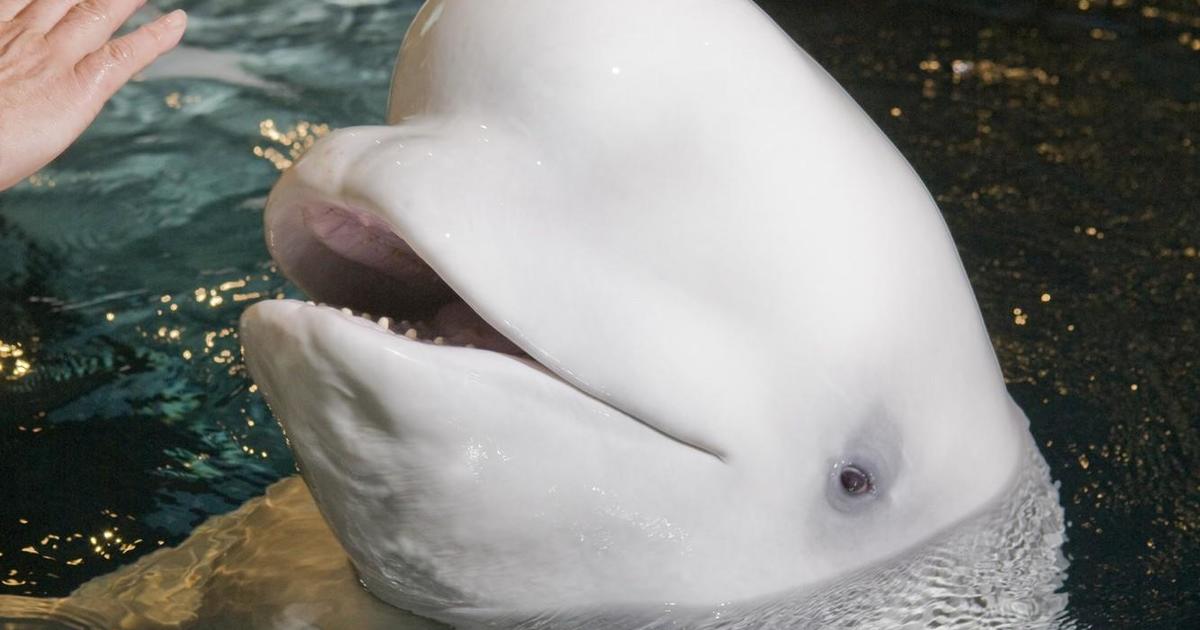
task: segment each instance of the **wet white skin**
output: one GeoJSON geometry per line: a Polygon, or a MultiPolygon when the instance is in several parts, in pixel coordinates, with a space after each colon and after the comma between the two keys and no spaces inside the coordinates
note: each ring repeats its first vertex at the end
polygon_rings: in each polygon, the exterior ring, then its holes
{"type": "MultiPolygon", "coordinates": [[[[744,602],[724,602],[703,607],[648,603],[637,605],[598,605],[531,612],[500,609],[459,611],[454,623],[457,628],[517,628],[531,630],[630,628],[650,629],[813,628],[837,627],[888,630],[920,623],[929,628],[1031,630],[1074,628],[1061,617],[1065,606],[1062,510],[1044,462],[1030,439],[1017,481],[993,506],[906,554],[813,587],[807,587],[744,602]]],[[[178,547],[162,549],[112,573],[90,581],[64,599],[0,597],[0,616],[20,627],[119,628],[130,630],[262,628],[353,628],[357,630],[431,630],[445,627],[385,604],[365,592],[301,480],[294,477],[282,481],[231,514],[211,518],[178,547]]]]}
{"type": "Polygon", "coordinates": [[[316,503],[372,593],[397,606],[451,622],[481,614],[670,602],[701,607],[795,591],[897,556],[984,509],[1012,483],[1022,458],[1027,422],[1009,398],[967,280],[937,207],[903,158],[845,93],[749,0],[494,0],[486,3],[450,0],[427,3],[407,35],[396,71],[388,126],[341,130],[317,145],[278,184],[266,209],[267,241],[281,270],[318,300],[374,313],[370,320],[329,307],[275,300],[249,309],[241,327],[248,365],[281,420],[316,503]],[[852,468],[868,479],[864,492],[847,493],[842,473],[852,468]]]}

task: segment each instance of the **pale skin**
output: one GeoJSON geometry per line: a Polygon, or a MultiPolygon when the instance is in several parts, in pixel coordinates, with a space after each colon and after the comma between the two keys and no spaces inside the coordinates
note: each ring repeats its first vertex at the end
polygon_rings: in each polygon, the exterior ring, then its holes
{"type": "Polygon", "coordinates": [[[119,38],[113,35],[146,0],[0,0],[0,191],[8,188],[36,172],[62,153],[90,125],[113,94],[146,66],[178,44],[186,28],[187,16],[182,10],[169,13],[119,38]]]}

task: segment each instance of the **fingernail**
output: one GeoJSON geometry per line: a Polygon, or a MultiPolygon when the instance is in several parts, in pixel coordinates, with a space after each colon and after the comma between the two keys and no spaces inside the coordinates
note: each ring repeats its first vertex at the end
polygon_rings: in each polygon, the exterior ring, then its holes
{"type": "Polygon", "coordinates": [[[182,9],[176,9],[162,18],[162,23],[169,26],[174,26],[184,22],[186,19],[186,12],[182,9]]]}

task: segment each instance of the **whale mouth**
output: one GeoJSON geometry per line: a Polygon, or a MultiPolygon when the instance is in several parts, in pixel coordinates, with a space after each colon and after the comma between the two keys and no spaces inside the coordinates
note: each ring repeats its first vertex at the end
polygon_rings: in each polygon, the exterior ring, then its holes
{"type": "MultiPolygon", "coordinates": [[[[390,334],[397,339],[435,346],[489,351],[510,357],[571,387],[583,397],[594,398],[595,394],[571,382],[499,330],[454,289],[388,223],[375,214],[346,205],[310,199],[284,209],[268,236],[271,254],[283,273],[309,296],[309,307],[329,312],[337,312],[390,334]]],[[[725,463],[724,454],[646,421],[611,401],[604,402],[669,440],[725,463]]]]}
{"type": "MultiPolygon", "coordinates": [[[[727,461],[725,452],[716,444],[706,443],[678,430],[683,427],[649,419],[625,401],[613,399],[603,387],[577,377],[576,368],[525,336],[526,332],[508,320],[506,312],[489,303],[474,304],[477,293],[454,288],[435,267],[435,259],[421,250],[431,243],[407,237],[393,225],[394,213],[326,178],[345,176],[318,156],[309,155],[284,176],[266,205],[267,246],[280,271],[309,296],[311,307],[326,315],[338,313],[387,333],[395,343],[411,342],[447,348],[497,353],[564,384],[582,398],[593,399],[675,443],[722,463],[727,461]]],[[[329,140],[313,151],[340,152],[337,142],[357,139],[350,133],[329,140]]],[[[503,279],[499,282],[517,285],[530,279],[522,277],[503,279]]],[[[326,317],[321,319],[333,326],[347,317],[326,317]]]]}
{"type": "MultiPolygon", "coordinates": [[[[480,240],[491,242],[491,234],[478,230],[472,235],[410,220],[409,189],[370,198],[338,180],[339,166],[310,153],[275,187],[265,213],[267,245],[280,271],[314,301],[274,300],[254,304],[241,318],[241,338],[247,370],[280,423],[297,467],[366,589],[395,607],[428,615],[483,607],[479,603],[508,602],[516,609],[540,609],[561,597],[544,595],[561,588],[554,577],[585,561],[596,578],[580,600],[659,599],[668,590],[685,589],[697,603],[718,597],[708,581],[720,559],[690,550],[716,535],[695,527],[709,504],[724,504],[739,476],[721,455],[637,414],[637,405],[607,396],[602,384],[574,377],[587,358],[555,356],[536,336],[546,326],[563,325],[584,342],[604,338],[595,319],[547,312],[572,301],[544,301],[543,321],[519,320],[507,298],[514,294],[540,299],[545,281],[530,266],[508,265],[502,250],[486,257],[504,272],[459,274],[453,263],[479,255],[480,240]],[[608,552],[615,540],[637,541],[650,551],[629,557],[608,552]],[[668,579],[650,578],[663,562],[672,563],[668,579]],[[507,576],[537,566],[537,573],[515,581],[507,576]],[[500,296],[477,290],[480,285],[504,291],[500,296]],[[648,576],[632,587],[625,575],[648,576]]],[[[761,592],[775,577],[741,579],[735,595],[761,592]]],[[[350,133],[312,149],[336,156],[350,133]]],[[[741,531],[723,512],[714,519],[716,531],[741,531]]]]}
{"type": "Polygon", "coordinates": [[[490,324],[443,280],[387,223],[370,213],[349,207],[317,205],[300,209],[298,222],[286,228],[283,247],[275,246],[273,254],[287,277],[308,295],[313,306],[337,310],[373,322],[381,329],[413,341],[440,346],[471,348],[495,352],[533,361],[524,350],[490,324]]]}

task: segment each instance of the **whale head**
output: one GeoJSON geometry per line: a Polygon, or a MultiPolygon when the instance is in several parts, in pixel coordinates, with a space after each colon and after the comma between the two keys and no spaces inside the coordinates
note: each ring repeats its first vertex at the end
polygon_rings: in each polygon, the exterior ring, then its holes
{"type": "Polygon", "coordinates": [[[242,319],[247,364],[281,422],[317,504],[370,591],[393,605],[448,620],[489,610],[530,611],[627,604],[713,605],[810,587],[899,556],[984,510],[1013,483],[1023,458],[1028,423],[1008,395],[964,270],[936,205],[903,157],[838,85],[749,0],[493,0],[430,0],[405,37],[393,82],[388,126],[343,129],[324,139],[281,178],[265,210],[268,246],[281,271],[324,306],[281,300],[255,304],[242,319]]]}

